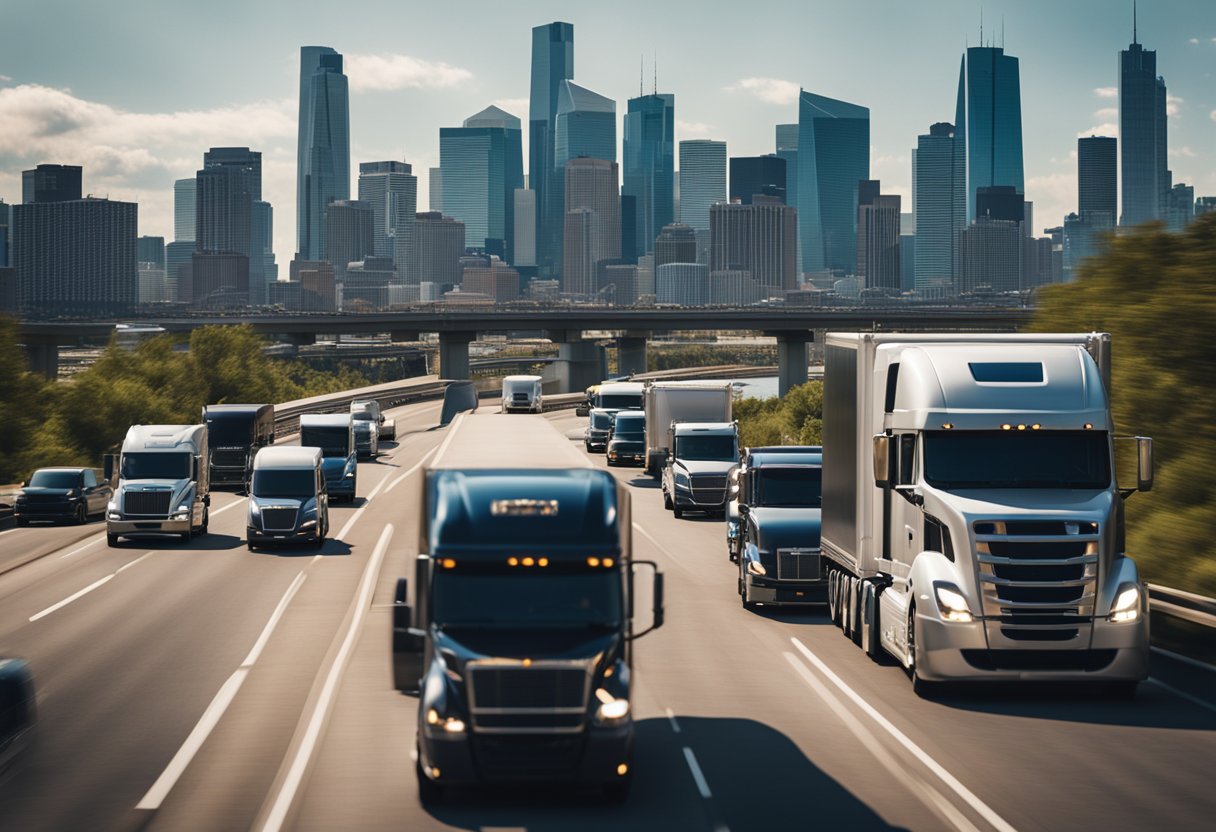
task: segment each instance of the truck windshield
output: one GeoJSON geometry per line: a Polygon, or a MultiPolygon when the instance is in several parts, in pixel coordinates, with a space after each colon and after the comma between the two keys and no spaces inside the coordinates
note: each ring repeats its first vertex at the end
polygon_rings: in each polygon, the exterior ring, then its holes
{"type": "Polygon", "coordinates": [[[29,481],[29,487],[64,489],[69,489],[81,487],[81,474],[74,471],[57,471],[39,470],[34,473],[29,481]]]}
{"type": "Polygon", "coordinates": [[[1020,489],[1043,488],[1104,489],[1111,483],[1108,436],[1103,431],[933,431],[924,433],[924,455],[925,479],[932,486],[946,490],[977,489],[1020,489]]]}
{"type": "Polygon", "coordinates": [[[354,420],[359,421],[371,421],[376,419],[376,415],[370,407],[358,407],[359,402],[352,405],[351,415],[354,420]]]}
{"type": "Polygon", "coordinates": [[[761,468],[758,473],[756,505],[772,507],[809,507],[816,508],[821,506],[822,469],[816,467],[767,469],[761,468]]]}
{"type": "Polygon", "coordinates": [[[253,495],[259,497],[279,497],[301,499],[307,499],[314,496],[316,489],[316,472],[312,469],[259,469],[254,472],[252,487],[253,495]]]}
{"type": "Polygon", "coordinates": [[[678,459],[692,461],[735,461],[739,457],[735,443],[735,437],[728,435],[697,435],[676,436],[674,456],[678,459]]]}
{"type": "Polygon", "coordinates": [[[515,568],[508,571],[437,571],[433,582],[431,600],[433,621],[445,628],[526,629],[551,629],[589,627],[620,628],[622,616],[621,577],[615,570],[541,571],[534,567],[530,569],[515,568]]]}
{"type": "Polygon", "coordinates": [[[627,441],[642,441],[644,438],[644,417],[637,416],[629,417],[618,416],[615,423],[615,437],[627,441]]]}
{"type": "Polygon", "coordinates": [[[639,409],[643,406],[641,394],[604,394],[599,397],[599,407],[607,409],[639,409]]]}
{"type": "Polygon", "coordinates": [[[242,416],[219,419],[209,419],[207,422],[209,445],[213,447],[248,447],[252,440],[254,422],[252,417],[242,416]]]}
{"type": "Polygon", "coordinates": [[[328,426],[324,427],[314,426],[301,428],[301,445],[305,447],[313,447],[320,448],[324,457],[345,457],[349,455],[349,432],[346,427],[328,426]]]}
{"type": "Polygon", "coordinates": [[[189,453],[173,452],[155,453],[151,452],[122,453],[121,462],[121,478],[134,480],[147,479],[162,479],[177,480],[190,478],[192,457],[189,453]]]}
{"type": "Polygon", "coordinates": [[[599,429],[606,430],[612,427],[613,421],[611,414],[599,412],[592,412],[590,420],[590,427],[594,429],[599,429]]]}

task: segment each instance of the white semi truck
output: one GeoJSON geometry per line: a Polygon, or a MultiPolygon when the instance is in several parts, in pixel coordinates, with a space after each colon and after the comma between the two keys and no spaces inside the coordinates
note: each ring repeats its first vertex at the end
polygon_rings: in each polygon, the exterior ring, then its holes
{"type": "Polygon", "coordinates": [[[732,387],[729,381],[667,381],[647,383],[644,394],[646,453],[646,471],[653,476],[659,475],[672,451],[672,422],[728,423],[732,421],[732,387]]]}
{"type": "Polygon", "coordinates": [[[118,465],[118,484],[107,510],[107,543],[114,547],[121,536],[131,538],[151,535],[178,534],[184,540],[207,532],[210,500],[209,489],[208,430],[206,425],[138,425],[130,427],[123,442],[118,465]]]}
{"type": "Polygon", "coordinates": [[[1109,334],[830,334],[826,337],[822,554],[828,577],[829,610],[835,622],[871,656],[889,652],[904,665],[922,695],[936,683],[958,680],[1102,681],[1116,695],[1131,696],[1149,669],[1148,596],[1135,564],[1124,550],[1123,500],[1152,485],[1152,440],[1138,436],[1115,440],[1109,406],[1109,334]],[[1135,482],[1118,482],[1115,463],[1116,444],[1135,462],[1135,482]]]}

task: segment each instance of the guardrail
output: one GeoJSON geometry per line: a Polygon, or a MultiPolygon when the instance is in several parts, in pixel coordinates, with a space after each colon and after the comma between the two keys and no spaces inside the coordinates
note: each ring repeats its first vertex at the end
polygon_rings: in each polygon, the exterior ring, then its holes
{"type": "Polygon", "coordinates": [[[422,401],[441,399],[449,383],[435,376],[425,376],[361,388],[275,405],[275,422],[276,434],[285,435],[298,431],[299,417],[304,414],[346,412],[352,401],[369,399],[377,401],[383,410],[390,408],[422,401]]]}
{"type": "Polygon", "coordinates": [[[1149,584],[1150,611],[1190,622],[1209,628],[1216,628],[1216,599],[1210,598],[1187,592],[1154,584],[1149,584]]]}

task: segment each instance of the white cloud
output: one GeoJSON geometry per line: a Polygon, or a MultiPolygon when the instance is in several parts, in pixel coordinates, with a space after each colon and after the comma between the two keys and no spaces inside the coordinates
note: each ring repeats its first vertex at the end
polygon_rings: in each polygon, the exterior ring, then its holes
{"type": "Polygon", "coordinates": [[[1199,39],[1197,38],[1193,37],[1188,40],[1189,44],[1194,45],[1198,45],[1199,43],[1199,39]]]}
{"type": "Polygon", "coordinates": [[[356,92],[397,90],[409,88],[424,89],[448,88],[471,80],[474,76],[469,70],[440,62],[434,62],[399,54],[366,55],[352,54],[345,57],[345,69],[352,90],[356,92]]]}
{"type": "Polygon", "coordinates": [[[691,122],[676,118],[675,130],[678,135],[683,138],[705,138],[710,136],[714,129],[713,125],[697,122],[691,122]]]}
{"type": "Polygon", "coordinates": [[[1101,87],[1094,89],[1093,93],[1100,98],[1109,99],[1118,98],[1118,87],[1101,87]]]}
{"type": "Polygon", "coordinates": [[[1167,116],[1175,116],[1179,115],[1184,99],[1180,97],[1167,92],[1166,101],[1166,108],[1167,116]]]}
{"type": "Polygon", "coordinates": [[[0,83],[5,83],[13,81],[12,77],[6,75],[0,74],[0,83]]]}
{"type": "Polygon", "coordinates": [[[1192,158],[1196,158],[1197,154],[1188,146],[1181,146],[1183,147],[1172,148],[1168,150],[1168,155],[1173,157],[1192,158]]]}
{"type": "Polygon", "coordinates": [[[1075,171],[1069,171],[1029,177],[1026,181],[1026,198],[1034,202],[1035,208],[1034,214],[1036,226],[1034,232],[1036,236],[1041,234],[1043,228],[1057,226],[1067,214],[1076,210],[1077,188],[1077,179],[1075,171]]]}
{"type": "Polygon", "coordinates": [[[1114,123],[1109,122],[1097,124],[1085,130],[1079,131],[1076,138],[1086,138],[1092,136],[1103,136],[1112,137],[1118,135],[1118,126],[1114,123]]]}
{"type": "Polygon", "coordinates": [[[528,99],[524,98],[506,98],[493,101],[493,105],[519,118],[524,121],[528,121],[530,103],[528,99]]]}
{"type": "Polygon", "coordinates": [[[743,79],[725,88],[728,91],[735,92],[739,91],[747,92],[768,103],[783,105],[797,103],[801,87],[797,83],[781,79],[752,77],[743,79]]]}

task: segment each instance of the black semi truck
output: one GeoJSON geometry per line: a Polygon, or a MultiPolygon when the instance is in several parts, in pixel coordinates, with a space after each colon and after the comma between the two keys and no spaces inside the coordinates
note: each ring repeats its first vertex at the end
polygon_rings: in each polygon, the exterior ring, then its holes
{"type": "Polygon", "coordinates": [[[207,426],[211,485],[246,489],[252,475],[253,459],[261,448],[275,442],[274,408],[273,404],[214,404],[203,406],[202,422],[207,426]]]}

